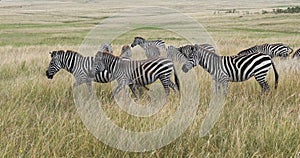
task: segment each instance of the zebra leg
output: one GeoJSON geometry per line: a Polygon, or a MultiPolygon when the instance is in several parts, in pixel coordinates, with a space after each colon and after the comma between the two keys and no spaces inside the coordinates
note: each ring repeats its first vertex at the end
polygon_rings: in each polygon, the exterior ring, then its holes
{"type": "Polygon", "coordinates": [[[227,81],[221,81],[223,82],[219,81],[215,81],[215,93],[219,95],[225,95],[226,97],[227,93],[228,83],[227,81]]]}
{"type": "Polygon", "coordinates": [[[121,89],[125,87],[126,86],[122,84],[118,84],[118,85],[114,91],[112,97],[112,99],[119,93],[121,89]]]}
{"type": "Polygon", "coordinates": [[[166,77],[165,75],[161,75],[160,77],[159,75],[159,78],[165,90],[166,95],[169,95],[170,92],[169,87],[169,81],[166,77]]]}
{"type": "Polygon", "coordinates": [[[169,85],[176,93],[178,91],[178,87],[170,80],[169,81],[169,85]]]}
{"type": "Polygon", "coordinates": [[[261,92],[262,94],[267,93],[270,91],[270,87],[268,83],[269,82],[267,82],[265,77],[261,78],[259,76],[255,76],[256,81],[258,82],[261,87],[261,92]]]}
{"type": "MultiPolygon", "coordinates": [[[[144,86],[143,86],[148,92],[150,89],[148,87],[144,86]]],[[[142,90],[140,86],[139,88],[141,90],[142,90]]]]}
{"type": "Polygon", "coordinates": [[[86,82],[87,85],[90,92],[92,92],[93,88],[92,90],[92,82],[86,82]]]}
{"type": "Polygon", "coordinates": [[[259,83],[262,89],[261,92],[262,94],[269,93],[270,89],[270,87],[268,83],[266,82],[268,81],[264,81],[264,82],[259,83]]]}
{"type": "MultiPolygon", "coordinates": [[[[136,98],[139,99],[139,97],[136,91],[136,89],[134,85],[132,84],[130,84],[128,85],[136,98]]],[[[140,87],[139,88],[140,90],[140,87]]]]}

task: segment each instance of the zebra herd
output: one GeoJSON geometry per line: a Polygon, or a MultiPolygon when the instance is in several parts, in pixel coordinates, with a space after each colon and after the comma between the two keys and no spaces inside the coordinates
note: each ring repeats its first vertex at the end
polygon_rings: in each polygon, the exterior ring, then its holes
{"type": "MultiPolygon", "coordinates": [[[[132,44],[123,46],[120,56],[114,56],[111,44],[102,44],[94,57],[85,57],[76,52],[69,50],[65,51],[61,50],[50,52],[52,58],[45,75],[51,80],[60,69],[64,69],[71,73],[75,78],[74,86],[86,83],[91,91],[93,82],[108,83],[108,82],[117,81],[118,85],[111,96],[115,97],[124,86],[128,86],[137,99],[139,97],[136,88],[146,87],[148,85],[159,79],[167,96],[170,92],[169,88],[173,89],[176,93],[180,91],[180,82],[173,62],[178,62],[182,64],[182,70],[185,74],[194,67],[199,65],[211,75],[216,84],[215,91],[226,95],[227,91],[228,82],[240,82],[245,81],[252,77],[254,77],[261,87],[261,92],[266,93],[270,91],[270,87],[266,79],[266,77],[271,67],[273,68],[275,76],[275,90],[278,84],[278,80],[279,76],[272,60],[273,57],[287,58],[293,51],[289,46],[281,43],[257,45],[248,49],[244,50],[233,56],[221,56],[217,54],[215,48],[209,44],[200,44],[188,45],[177,47],[171,45],[166,47],[164,41],[158,40],[148,41],[141,37],[135,37],[132,44]],[[136,60],[132,59],[132,50],[130,49],[138,45],[143,48],[147,59],[141,60],[136,60]],[[166,52],[166,57],[161,54],[162,50],[166,52]],[[175,83],[170,79],[173,73],[175,83]]],[[[300,60],[300,49],[298,49],[292,57],[300,60]]]]}

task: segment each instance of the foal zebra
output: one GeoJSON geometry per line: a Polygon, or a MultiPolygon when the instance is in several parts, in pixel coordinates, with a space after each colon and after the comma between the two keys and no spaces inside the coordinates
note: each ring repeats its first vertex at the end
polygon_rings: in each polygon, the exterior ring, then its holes
{"type": "Polygon", "coordinates": [[[220,93],[220,88],[222,88],[225,95],[227,90],[228,82],[241,82],[247,80],[252,77],[254,77],[261,87],[261,93],[269,92],[270,88],[268,83],[266,80],[266,76],[272,65],[275,75],[275,89],[277,88],[278,82],[278,74],[273,62],[270,56],[265,54],[257,53],[235,56],[220,56],[214,53],[195,45],[192,49],[192,53],[190,53],[188,57],[188,61],[182,66],[182,70],[186,73],[187,72],[194,67],[198,65],[202,66],[206,71],[210,73],[212,77],[216,82],[216,91],[220,93]]]}
{"type": "Polygon", "coordinates": [[[106,70],[113,74],[111,75],[117,80],[118,84],[117,88],[114,91],[112,97],[116,96],[119,92],[125,85],[129,85],[129,86],[133,91],[134,94],[137,98],[137,94],[135,90],[135,86],[144,86],[150,84],[154,82],[159,78],[161,82],[167,95],[169,94],[169,86],[175,91],[179,91],[179,79],[175,70],[174,65],[172,61],[166,58],[155,58],[143,60],[130,60],[124,59],[105,52],[98,51],[95,58],[95,69],[96,73],[98,73],[106,70]],[[175,84],[170,79],[172,71],[174,72],[175,84]]]}
{"type": "MultiPolygon", "coordinates": [[[[166,49],[167,54],[167,58],[172,59],[172,61],[177,61],[181,63],[185,63],[187,61],[187,57],[192,51],[192,47],[195,47],[192,45],[187,45],[177,48],[173,46],[168,46],[167,51],[166,49]]],[[[197,46],[199,46],[205,49],[214,53],[215,53],[215,49],[212,45],[208,44],[201,44],[197,46]]]]}
{"type": "Polygon", "coordinates": [[[300,48],[297,50],[296,50],[292,57],[294,59],[300,59],[300,48]]]}
{"type": "Polygon", "coordinates": [[[149,60],[149,58],[154,58],[160,56],[162,50],[165,50],[165,42],[161,40],[158,40],[148,41],[141,37],[135,37],[133,43],[132,41],[131,47],[136,47],[134,46],[138,45],[144,49],[145,51],[146,56],[149,60]]]}
{"type": "Polygon", "coordinates": [[[276,57],[281,57],[285,58],[289,56],[289,54],[293,52],[293,49],[288,46],[281,43],[269,44],[265,43],[267,44],[253,46],[253,47],[246,49],[238,53],[238,55],[248,54],[255,53],[261,53],[266,54],[271,56],[271,58],[276,57]],[[288,51],[292,50],[291,51],[291,52],[288,51]]]}

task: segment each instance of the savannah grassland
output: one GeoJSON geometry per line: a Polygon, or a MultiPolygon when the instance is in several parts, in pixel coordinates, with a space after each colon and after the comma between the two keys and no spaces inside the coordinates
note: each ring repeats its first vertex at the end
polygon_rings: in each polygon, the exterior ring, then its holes
{"type": "MultiPolygon", "coordinates": [[[[90,133],[80,119],[73,99],[72,86],[74,79],[67,71],[60,71],[51,81],[44,76],[50,60],[49,52],[53,50],[64,49],[78,50],[81,43],[88,32],[104,19],[124,8],[129,7],[132,2],[85,2],[81,1],[25,2],[13,2],[0,1],[0,138],[0,156],[5,157],[295,157],[300,157],[300,102],[299,61],[283,60],[274,59],[280,76],[278,89],[274,91],[274,74],[272,69],[267,77],[271,87],[271,94],[260,96],[260,88],[254,79],[241,83],[231,83],[226,103],[218,121],[208,136],[199,137],[199,130],[210,100],[211,80],[210,76],[200,67],[196,68],[200,90],[198,111],[195,120],[183,135],[168,145],[153,151],[138,153],[121,151],[108,146],[97,139],[90,133]]],[[[296,0],[285,4],[279,1],[261,2],[257,0],[247,3],[237,2],[228,4],[224,1],[206,1],[205,5],[195,1],[179,1],[175,3],[161,2],[162,6],[176,9],[194,18],[206,28],[216,43],[219,54],[226,55],[232,55],[243,49],[258,44],[280,42],[285,43],[295,49],[300,47],[300,14],[261,14],[262,10],[271,10],[278,7],[299,6],[296,0]],[[223,9],[237,9],[238,13],[226,13],[223,9]]],[[[107,113],[116,124],[130,130],[144,130],[144,125],[148,123],[152,128],[159,127],[175,109],[171,106],[150,119],[139,119],[128,115],[120,110],[113,100],[109,99],[111,92],[110,84],[93,84],[98,96],[106,99],[103,107],[107,113]]],[[[128,36],[127,43],[117,43],[113,45],[116,54],[120,52],[121,45],[130,43],[135,35],[143,36],[152,39],[160,38],[174,45],[186,44],[183,39],[175,38],[160,31],[146,30],[141,30],[128,36]]],[[[158,3],[146,2],[150,5],[157,5],[158,3]]],[[[134,5],[143,5],[140,1],[134,5]]]]}

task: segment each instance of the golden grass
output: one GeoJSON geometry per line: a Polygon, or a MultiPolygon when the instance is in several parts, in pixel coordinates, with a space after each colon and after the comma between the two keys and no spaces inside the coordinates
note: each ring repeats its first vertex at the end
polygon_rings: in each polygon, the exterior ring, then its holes
{"type": "MultiPolygon", "coordinates": [[[[205,116],[211,93],[211,77],[200,67],[195,68],[198,78],[200,95],[196,117],[192,124],[183,135],[165,147],[147,152],[137,153],[118,150],[103,143],[93,136],[81,121],[75,105],[72,91],[73,77],[65,71],[59,72],[51,81],[44,76],[50,60],[49,52],[53,50],[62,49],[78,50],[81,43],[62,41],[66,43],[55,43],[39,45],[33,42],[28,45],[17,46],[13,43],[0,47],[0,131],[0,155],[4,157],[257,157],[293,157],[300,153],[300,85],[299,78],[300,74],[299,61],[274,59],[280,76],[278,89],[274,91],[274,74],[271,69],[268,79],[271,86],[271,94],[261,96],[259,86],[254,79],[240,83],[230,83],[226,103],[218,121],[208,136],[199,137],[199,129],[205,116]]],[[[207,28],[216,42],[219,54],[227,55],[234,54],[243,49],[254,45],[269,42],[281,42],[286,43],[297,49],[300,45],[300,37],[296,35],[299,18],[299,14],[291,15],[264,15],[256,14],[244,15],[240,14],[228,15],[213,15],[209,10],[196,14],[191,11],[191,15],[207,28]],[[264,25],[268,23],[272,23],[271,27],[264,25]],[[275,24],[277,20],[281,24],[275,24]]],[[[149,118],[139,118],[127,115],[109,98],[112,92],[110,84],[104,84],[94,83],[94,88],[98,97],[104,97],[102,106],[106,113],[118,126],[138,131],[142,131],[161,127],[172,113],[176,110],[176,106],[168,105],[156,115],[149,118]]],[[[67,3],[53,4],[49,2],[48,8],[42,4],[26,5],[22,9],[9,12],[9,16],[19,18],[13,19],[1,16],[4,20],[0,22],[0,26],[16,22],[21,19],[16,15],[29,9],[48,9],[61,12],[52,12],[58,15],[64,15],[68,17],[75,14],[71,8],[60,10],[66,6],[81,6],[76,3],[67,3]]],[[[84,4],[80,9],[81,14],[90,17],[107,16],[111,12],[118,10],[120,8],[113,8],[113,11],[104,10],[95,14],[91,14],[98,10],[97,5],[84,4]],[[91,10],[85,8],[91,5],[91,10]]],[[[40,22],[49,15],[32,14],[37,18],[25,17],[25,22],[33,23],[40,22]]],[[[98,23],[98,19],[87,18],[86,22],[91,25],[84,25],[82,29],[90,29],[93,23],[98,23]]],[[[47,23],[54,24],[60,23],[64,19],[59,16],[54,16],[47,23]]],[[[73,25],[62,29],[72,36],[73,25]]],[[[114,49],[117,55],[123,43],[114,44],[114,49]]],[[[183,41],[169,39],[168,43],[181,45],[183,41]]],[[[72,16],[69,20],[83,20],[82,18],[72,16]]],[[[14,30],[6,29],[1,31],[14,34],[14,30]]],[[[36,28],[37,32],[48,31],[44,28],[36,28]]],[[[26,33],[25,35],[16,41],[26,41],[26,33]]],[[[187,2],[187,8],[197,9],[187,2]]],[[[25,28],[24,31],[35,31],[34,29],[25,28]]],[[[173,94],[169,99],[175,103],[173,94]]],[[[149,38],[155,38],[156,34],[152,34],[149,38]]],[[[126,45],[132,41],[130,36],[126,45]]],[[[58,26],[53,30],[61,30],[58,26]]],[[[0,11],[2,16],[6,11],[0,11]]],[[[64,32],[58,35],[65,36],[64,32]]],[[[71,24],[76,26],[76,21],[71,24]]],[[[159,32],[158,37],[163,37],[159,32]]],[[[22,27],[18,31],[22,33],[22,27]]]]}

